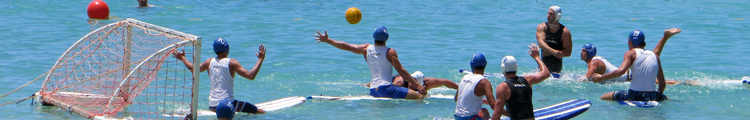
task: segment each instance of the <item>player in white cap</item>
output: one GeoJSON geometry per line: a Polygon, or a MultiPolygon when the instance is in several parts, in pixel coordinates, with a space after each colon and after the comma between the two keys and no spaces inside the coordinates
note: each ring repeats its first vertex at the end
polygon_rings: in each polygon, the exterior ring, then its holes
{"type": "Polygon", "coordinates": [[[559,23],[561,16],[561,8],[558,6],[552,6],[548,9],[547,18],[547,22],[542,23],[537,26],[536,33],[536,38],[540,48],[542,52],[542,59],[547,67],[553,75],[554,78],[559,78],[563,63],[562,61],[563,57],[569,57],[572,52],[572,43],[571,34],[567,27],[559,23]]]}
{"type": "Polygon", "coordinates": [[[493,114],[492,115],[492,120],[499,120],[503,114],[513,120],[518,119],[533,119],[534,117],[532,99],[532,85],[540,83],[550,77],[549,71],[545,66],[545,64],[539,56],[539,47],[533,43],[528,47],[530,48],[529,53],[532,58],[536,61],[540,72],[534,74],[519,76],[516,75],[518,66],[516,60],[513,56],[507,56],[502,59],[501,67],[506,79],[507,80],[497,85],[495,93],[496,101],[493,114]]]}

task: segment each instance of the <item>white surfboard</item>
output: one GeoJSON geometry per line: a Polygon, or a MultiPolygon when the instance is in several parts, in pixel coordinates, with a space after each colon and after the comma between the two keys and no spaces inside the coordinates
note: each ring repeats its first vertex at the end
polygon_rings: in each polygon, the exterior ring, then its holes
{"type": "MultiPolygon", "coordinates": [[[[306,97],[296,96],[294,97],[288,97],[270,101],[257,104],[255,104],[258,108],[266,111],[267,112],[279,110],[295,106],[302,104],[306,101],[306,97]]],[[[216,113],[206,109],[197,110],[198,116],[216,116],[216,113]]],[[[178,114],[163,114],[163,116],[179,117],[183,117],[187,115],[189,112],[188,113],[178,114]]],[[[236,112],[239,113],[241,112],[236,112]]]]}
{"type": "MultiPolygon", "coordinates": [[[[365,100],[394,100],[391,98],[386,98],[374,97],[367,95],[369,96],[346,96],[342,97],[334,96],[308,96],[307,99],[330,100],[344,100],[348,101],[365,100]]],[[[436,94],[432,95],[428,95],[427,99],[454,99],[454,96],[452,95],[445,95],[439,94],[436,94]]]]}
{"type": "Polygon", "coordinates": [[[621,105],[625,105],[639,107],[647,108],[656,107],[660,104],[658,101],[619,101],[617,102],[621,104],[621,105]]]}
{"type": "MultiPolygon", "coordinates": [[[[576,100],[571,100],[552,105],[534,110],[534,118],[537,120],[561,120],[559,119],[565,120],[570,119],[579,115],[583,113],[589,109],[591,105],[590,101],[586,99],[574,99],[576,100]]],[[[501,120],[510,120],[510,118],[504,117],[502,117],[501,120]]]]}
{"type": "Polygon", "coordinates": [[[746,89],[750,89],[750,77],[746,76],[745,75],[742,79],[742,84],[746,89]]]}

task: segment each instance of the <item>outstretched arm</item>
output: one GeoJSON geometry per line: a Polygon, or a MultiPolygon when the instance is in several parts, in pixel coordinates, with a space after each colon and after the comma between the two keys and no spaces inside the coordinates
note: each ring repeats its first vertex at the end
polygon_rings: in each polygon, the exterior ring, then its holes
{"type": "Polygon", "coordinates": [[[667,29],[664,31],[664,35],[661,39],[657,44],[653,51],[656,55],[660,55],[668,39],[672,36],[677,34],[681,32],[681,29],[677,28],[673,28],[671,29],[667,29]]]}
{"type": "MultiPolygon", "coordinates": [[[[179,60],[181,60],[188,69],[189,70],[192,72],[193,70],[193,64],[187,60],[186,61],[185,55],[184,48],[182,52],[178,52],[177,50],[173,49],[172,51],[173,57],[179,60]]],[[[208,59],[201,63],[200,66],[200,72],[203,72],[207,70],[210,64],[210,60],[212,59],[208,59]]]]}
{"type": "Polygon", "coordinates": [[[341,41],[337,41],[329,38],[327,31],[324,31],[325,34],[322,34],[318,31],[315,32],[319,33],[314,35],[316,37],[315,40],[318,40],[318,43],[323,42],[327,43],[335,47],[340,49],[345,50],[352,52],[356,54],[360,54],[361,55],[366,54],[366,48],[369,44],[366,43],[364,44],[359,45],[351,44],[341,41]]]}
{"type": "Polygon", "coordinates": [[[538,46],[533,43],[530,45],[529,46],[530,50],[529,51],[530,56],[536,61],[539,67],[538,67],[541,72],[531,75],[525,75],[524,78],[526,78],[530,84],[537,84],[548,78],[550,75],[549,71],[539,56],[539,50],[538,46]]]}
{"type": "Polygon", "coordinates": [[[255,66],[249,71],[244,68],[236,59],[231,59],[230,64],[230,68],[234,70],[238,74],[243,77],[250,80],[254,80],[258,73],[262,65],[265,58],[265,54],[266,50],[263,44],[260,44],[259,47],[259,52],[257,52],[255,53],[258,58],[258,61],[257,61],[255,66]]]}
{"type": "Polygon", "coordinates": [[[636,57],[636,55],[635,50],[628,50],[630,51],[626,52],[622,63],[620,67],[614,71],[600,76],[594,76],[593,78],[594,82],[599,82],[603,80],[615,78],[620,76],[626,73],[627,71],[631,66],[636,57]]]}
{"type": "MultiPolygon", "coordinates": [[[[412,77],[411,76],[407,70],[403,67],[398,59],[398,57],[397,52],[393,49],[389,49],[387,53],[388,61],[391,62],[391,63],[394,68],[399,74],[401,77],[402,75],[403,80],[408,82],[411,83],[419,83],[417,80],[412,77]]],[[[421,85],[415,84],[409,84],[409,86],[407,86],[411,89],[418,90],[423,90],[423,88],[421,85]]],[[[422,92],[422,94],[426,94],[428,92],[422,92]]]]}

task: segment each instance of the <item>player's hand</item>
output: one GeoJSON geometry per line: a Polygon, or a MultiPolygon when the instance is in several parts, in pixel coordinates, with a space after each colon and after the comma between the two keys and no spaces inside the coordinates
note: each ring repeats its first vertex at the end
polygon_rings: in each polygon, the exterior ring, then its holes
{"type": "Polygon", "coordinates": [[[532,43],[531,44],[530,46],[529,44],[530,51],[529,49],[529,53],[532,58],[536,58],[539,57],[539,48],[536,44],[532,43]]]}
{"type": "Polygon", "coordinates": [[[183,52],[179,52],[175,49],[174,48],[171,52],[174,58],[180,59],[180,60],[184,59],[185,53],[183,48],[182,51],[183,52]]]}
{"type": "Polygon", "coordinates": [[[557,57],[558,59],[562,59],[564,56],[562,52],[558,50],[555,50],[553,54],[553,56],[557,57]]]}
{"type": "Polygon", "coordinates": [[[317,43],[324,42],[328,43],[331,40],[328,37],[327,30],[323,32],[325,33],[323,34],[322,34],[318,31],[317,30],[315,31],[319,34],[314,34],[315,38],[316,36],[315,40],[317,40],[317,43]]]}
{"type": "Polygon", "coordinates": [[[681,31],[681,29],[677,28],[670,28],[672,29],[668,29],[664,30],[664,36],[666,37],[670,37],[674,35],[679,34],[681,31]]]}
{"type": "Polygon", "coordinates": [[[591,77],[590,78],[592,82],[594,81],[598,81],[602,80],[602,79],[601,75],[595,74],[597,75],[594,75],[591,77]]]}
{"type": "Polygon", "coordinates": [[[411,84],[410,83],[409,88],[415,90],[419,90],[420,92],[420,94],[425,95],[427,94],[427,92],[422,90],[424,90],[424,87],[420,85],[416,84],[411,84]]]}
{"type": "Polygon", "coordinates": [[[259,52],[257,52],[255,53],[258,58],[261,59],[265,59],[266,48],[265,48],[263,44],[260,44],[259,47],[259,52]]]}

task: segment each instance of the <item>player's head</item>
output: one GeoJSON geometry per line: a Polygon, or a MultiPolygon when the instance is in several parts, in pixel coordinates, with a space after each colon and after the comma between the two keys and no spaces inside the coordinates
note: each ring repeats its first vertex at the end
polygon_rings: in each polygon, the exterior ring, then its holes
{"type": "Polygon", "coordinates": [[[229,50],[229,46],[228,42],[224,39],[223,38],[219,38],[215,40],[213,44],[213,48],[215,53],[218,54],[222,53],[230,51],[229,50]]]}
{"type": "Polygon", "coordinates": [[[589,61],[595,56],[597,51],[596,52],[596,47],[592,44],[590,43],[585,44],[582,48],[581,55],[581,60],[589,62],[587,61],[589,61]]]}
{"type": "Polygon", "coordinates": [[[137,0],[139,4],[139,7],[147,7],[148,5],[148,0],[137,0]]]}
{"type": "Polygon", "coordinates": [[[235,114],[235,105],[233,105],[234,100],[229,100],[225,99],[225,100],[220,101],[218,105],[216,107],[216,112],[215,110],[218,119],[225,119],[232,120],[235,114]]]}
{"type": "Polygon", "coordinates": [[[388,32],[385,26],[381,25],[374,30],[373,37],[376,44],[378,43],[382,43],[383,44],[388,40],[389,36],[388,32]]]}
{"type": "Polygon", "coordinates": [[[642,31],[638,30],[636,30],[630,33],[628,38],[631,50],[632,48],[645,47],[646,43],[645,42],[645,35],[642,31]]]}
{"type": "Polygon", "coordinates": [[[472,58],[470,62],[470,67],[471,65],[472,70],[484,70],[487,64],[487,62],[484,55],[481,53],[475,53],[472,58]]]}
{"type": "Polygon", "coordinates": [[[510,74],[515,74],[517,71],[518,66],[516,60],[513,56],[505,56],[502,60],[501,64],[501,68],[503,72],[503,73],[510,74]]]}
{"type": "Polygon", "coordinates": [[[548,22],[551,23],[559,22],[562,13],[561,12],[561,8],[558,6],[552,6],[548,9],[547,18],[548,22]]]}

